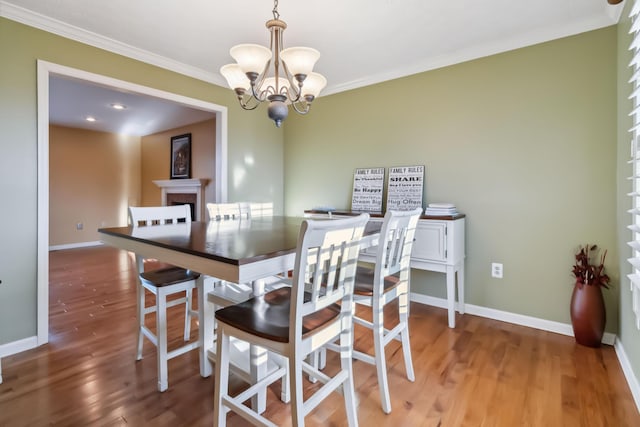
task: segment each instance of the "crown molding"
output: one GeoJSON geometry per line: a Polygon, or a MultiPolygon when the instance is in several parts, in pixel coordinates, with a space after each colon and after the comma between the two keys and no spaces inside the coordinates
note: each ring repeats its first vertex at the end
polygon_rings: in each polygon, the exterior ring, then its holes
{"type": "Polygon", "coordinates": [[[425,60],[406,67],[400,67],[388,72],[370,75],[363,79],[359,79],[325,88],[321,96],[324,96],[375,84],[445,67],[526,47],[599,29],[617,24],[622,13],[623,3],[613,6],[603,2],[603,7],[607,9],[601,18],[583,21],[574,25],[547,28],[518,37],[487,44],[470,49],[465,49],[425,60]]]}
{"type": "MultiPolygon", "coordinates": [[[[365,78],[353,80],[345,83],[327,86],[321,96],[325,96],[380,83],[452,65],[525,47],[617,24],[620,18],[625,2],[612,6],[603,1],[604,12],[601,18],[584,21],[576,25],[548,28],[519,37],[488,44],[472,49],[466,49],[426,60],[406,67],[399,67],[391,71],[370,75],[365,78]]],[[[134,59],[146,63],[216,85],[227,88],[226,82],[221,75],[182,63],[123,43],[28,10],[0,0],[0,16],[73,40],[134,59]]]]}
{"type": "Polygon", "coordinates": [[[185,64],[118,41],[68,24],[0,0],[0,16],[38,29],[98,48],[149,64],[226,88],[226,83],[220,75],[185,64]]]}

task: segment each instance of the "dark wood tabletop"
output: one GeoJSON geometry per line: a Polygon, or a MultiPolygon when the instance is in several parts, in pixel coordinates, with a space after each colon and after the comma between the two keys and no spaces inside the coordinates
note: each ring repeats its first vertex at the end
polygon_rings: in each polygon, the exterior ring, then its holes
{"type": "MultiPolygon", "coordinates": [[[[193,222],[189,225],[183,224],[134,228],[130,226],[124,227],[100,228],[99,233],[140,242],[233,265],[241,265],[288,254],[295,253],[300,227],[305,217],[272,216],[239,220],[225,221],[193,222]]],[[[369,222],[365,230],[365,236],[380,232],[380,223],[369,222]]]]}
{"type": "Polygon", "coordinates": [[[305,219],[301,217],[274,216],[230,221],[192,222],[190,226],[179,224],[175,226],[158,226],[134,228],[130,226],[124,227],[102,228],[98,230],[100,233],[133,240],[230,264],[239,265],[281,255],[295,252],[301,223],[305,219]]]}

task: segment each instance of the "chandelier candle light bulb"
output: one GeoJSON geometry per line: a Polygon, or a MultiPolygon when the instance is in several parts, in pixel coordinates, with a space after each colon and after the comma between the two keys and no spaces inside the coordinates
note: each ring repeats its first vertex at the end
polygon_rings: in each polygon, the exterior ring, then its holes
{"type": "Polygon", "coordinates": [[[280,20],[277,9],[278,1],[274,0],[273,19],[266,22],[266,26],[270,32],[270,49],[257,44],[241,44],[230,48],[230,54],[237,63],[224,65],[220,71],[236,94],[242,109],[253,110],[262,102],[269,101],[268,115],[279,128],[288,114],[288,104],[299,114],[307,114],[313,101],[328,82],[321,74],[313,72],[313,67],[321,55],[317,50],[307,47],[294,47],[283,49],[283,32],[287,24],[280,20]]]}

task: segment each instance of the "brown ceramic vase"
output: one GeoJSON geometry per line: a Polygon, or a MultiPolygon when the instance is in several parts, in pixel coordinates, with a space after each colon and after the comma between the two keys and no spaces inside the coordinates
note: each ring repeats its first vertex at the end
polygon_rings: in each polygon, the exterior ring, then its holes
{"type": "Polygon", "coordinates": [[[601,344],[606,321],[606,314],[604,300],[600,286],[594,285],[584,285],[580,286],[576,282],[572,295],[570,309],[571,318],[575,339],[580,344],[591,347],[599,347],[601,344]]]}

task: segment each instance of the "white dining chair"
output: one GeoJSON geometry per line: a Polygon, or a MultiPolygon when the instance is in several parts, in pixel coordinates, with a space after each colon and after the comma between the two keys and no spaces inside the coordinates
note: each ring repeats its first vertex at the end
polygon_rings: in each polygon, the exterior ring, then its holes
{"type": "Polygon", "coordinates": [[[250,212],[248,204],[236,203],[207,203],[206,205],[210,220],[216,221],[227,220],[248,219],[250,216],[250,212]]]}
{"type": "Polygon", "coordinates": [[[227,412],[234,411],[254,425],[271,426],[276,425],[242,403],[288,372],[290,380],[292,426],[302,426],[306,415],[333,391],[339,390],[344,395],[348,426],[358,426],[357,418],[352,366],[353,326],[353,285],[361,237],[368,219],[368,213],[359,216],[332,221],[304,220],[299,234],[292,284],[217,311],[217,351],[214,398],[214,426],[226,426],[227,412]],[[232,337],[263,347],[286,358],[289,362],[286,366],[267,376],[234,397],[229,394],[229,351],[232,337]],[[341,367],[332,378],[304,362],[305,357],[327,343],[339,339],[341,367]],[[303,370],[325,384],[311,396],[303,401],[303,370]]]}
{"type": "MultiPolygon", "coordinates": [[[[275,276],[263,278],[250,283],[235,283],[207,276],[202,280],[214,282],[213,286],[207,287],[212,289],[207,296],[207,303],[213,304],[216,309],[243,302],[257,293],[261,294],[274,289],[273,285],[279,282],[283,278],[275,276]]],[[[249,222],[252,215],[250,202],[239,202],[237,203],[207,203],[207,208],[210,220],[209,226],[231,230],[240,229],[249,222]]],[[[233,369],[234,373],[248,383],[253,383],[254,379],[266,373],[274,363],[265,363],[259,364],[255,361],[269,358],[265,351],[255,346],[246,346],[244,350],[250,352],[249,359],[253,361],[247,372],[241,368],[233,369]]],[[[252,399],[252,407],[261,414],[266,407],[266,387],[252,399]]],[[[290,400],[289,386],[283,380],[283,386],[281,392],[281,399],[284,403],[290,400]]],[[[283,362],[278,358],[272,358],[279,367],[283,362]]],[[[242,354],[242,359],[246,358],[242,354]]]]}
{"type": "MultiPolygon", "coordinates": [[[[158,390],[162,392],[168,388],[168,360],[185,353],[198,347],[198,341],[193,341],[170,351],[167,347],[167,308],[180,304],[185,304],[184,340],[189,342],[191,322],[193,317],[197,318],[198,312],[192,306],[192,293],[201,277],[199,273],[174,266],[167,266],[156,270],[146,271],[144,267],[145,261],[143,255],[135,253],[136,263],[138,270],[138,292],[137,305],[138,327],[137,350],[136,360],[142,360],[143,342],[145,337],[157,347],[158,390]],[[154,312],[156,316],[156,330],[155,334],[145,323],[145,316],[154,312]],[[147,307],[145,301],[145,290],[155,295],[155,304],[147,307]],[[185,297],[168,300],[168,296],[185,292],[185,297]]],[[[175,206],[141,207],[129,207],[129,215],[131,224],[134,229],[166,226],[170,224],[191,223],[191,213],[189,205],[177,205],[175,206]]]]}
{"type": "Polygon", "coordinates": [[[411,354],[408,319],[410,282],[410,259],[413,246],[415,230],[422,210],[418,208],[411,211],[386,211],[381,230],[374,268],[359,265],[357,269],[354,290],[354,303],[372,307],[372,322],[354,315],[354,324],[364,326],[372,330],[374,343],[374,356],[354,349],[353,358],[376,365],[382,408],[385,413],[391,413],[391,407],[386,365],[385,347],[392,340],[400,338],[407,377],[411,381],[415,380],[411,354]],[[398,301],[398,321],[390,330],[385,328],[384,309],[386,305],[398,301]]]}
{"type": "MultiPolygon", "coordinates": [[[[250,217],[250,208],[248,203],[207,203],[207,208],[210,220],[210,227],[213,224],[219,228],[240,229],[243,225],[243,220],[248,220],[250,217]]],[[[216,282],[214,286],[214,291],[210,293],[208,300],[216,305],[216,307],[223,307],[243,301],[247,299],[251,296],[253,291],[252,284],[240,284],[221,280],[217,278],[208,276],[204,280],[212,280],[216,282]]]]}
{"type": "Polygon", "coordinates": [[[274,212],[273,203],[271,202],[249,202],[250,215],[252,218],[263,217],[269,217],[273,216],[274,212]]]}

